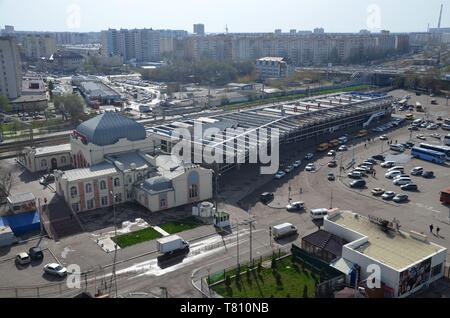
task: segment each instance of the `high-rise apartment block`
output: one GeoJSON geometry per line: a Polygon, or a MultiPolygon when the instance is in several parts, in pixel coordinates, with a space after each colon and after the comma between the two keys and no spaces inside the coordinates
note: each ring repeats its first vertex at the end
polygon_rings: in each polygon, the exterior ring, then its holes
{"type": "Polygon", "coordinates": [[[38,36],[33,35],[25,37],[22,41],[23,49],[25,57],[29,59],[36,60],[43,57],[48,58],[56,52],[56,40],[49,36],[38,36]]]}
{"type": "Polygon", "coordinates": [[[15,99],[21,95],[22,81],[21,61],[17,43],[15,37],[0,37],[0,95],[5,96],[10,99],[15,99]]]}

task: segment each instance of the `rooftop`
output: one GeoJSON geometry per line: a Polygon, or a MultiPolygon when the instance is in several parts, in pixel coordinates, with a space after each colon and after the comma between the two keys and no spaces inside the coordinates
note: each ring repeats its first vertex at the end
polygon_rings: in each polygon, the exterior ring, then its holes
{"type": "Polygon", "coordinates": [[[71,150],[71,145],[69,144],[61,144],[59,145],[51,146],[36,148],[34,149],[36,157],[49,155],[63,153],[70,152],[71,150]]]}
{"type": "Polygon", "coordinates": [[[106,158],[113,162],[118,169],[122,171],[126,171],[135,169],[139,170],[144,169],[151,167],[151,164],[144,159],[138,152],[130,152],[128,153],[111,155],[107,155],[106,158]]]}
{"type": "Polygon", "coordinates": [[[9,196],[7,199],[10,204],[14,204],[26,202],[35,200],[36,199],[33,193],[20,193],[22,194],[17,194],[9,196]]]}
{"type": "Polygon", "coordinates": [[[87,168],[69,170],[64,172],[63,175],[67,180],[69,182],[81,180],[85,179],[89,179],[110,176],[108,175],[116,174],[118,171],[115,166],[109,163],[104,162],[87,168]]]}
{"type": "Polygon", "coordinates": [[[120,97],[120,94],[108,86],[99,81],[84,81],[80,83],[81,89],[88,97],[101,97],[112,96],[116,96],[120,97]]]}
{"type": "Polygon", "coordinates": [[[385,233],[378,224],[373,223],[367,218],[348,211],[342,211],[328,218],[328,221],[332,222],[360,234],[369,239],[365,244],[354,246],[355,250],[390,267],[400,271],[445,249],[445,248],[424,240],[424,241],[412,237],[409,233],[402,231],[398,232],[392,231],[385,233]]]}
{"type": "Polygon", "coordinates": [[[341,238],[324,230],[320,230],[302,238],[302,241],[308,242],[308,243],[320,248],[337,256],[341,256],[342,252],[342,247],[349,242],[347,242],[341,238]]]}
{"type": "Polygon", "coordinates": [[[125,117],[115,112],[106,112],[78,125],[76,131],[80,134],[87,138],[87,141],[99,146],[104,146],[116,144],[121,139],[125,138],[131,141],[145,140],[146,136],[146,132],[144,126],[131,119],[125,117]]]}

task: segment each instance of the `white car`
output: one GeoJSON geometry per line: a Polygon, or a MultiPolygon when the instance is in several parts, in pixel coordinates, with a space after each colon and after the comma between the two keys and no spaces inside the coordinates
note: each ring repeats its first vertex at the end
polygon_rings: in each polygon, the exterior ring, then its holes
{"type": "Polygon", "coordinates": [[[304,210],[304,202],[294,202],[286,206],[287,211],[299,211],[304,210]]]}
{"type": "Polygon", "coordinates": [[[416,167],[411,170],[411,175],[416,176],[420,175],[424,172],[424,168],[420,167],[416,167]]]}
{"type": "Polygon", "coordinates": [[[412,182],[411,178],[403,177],[401,178],[395,179],[393,182],[394,185],[398,185],[399,186],[408,184],[412,183],[412,182]]]}
{"type": "Polygon", "coordinates": [[[381,140],[388,140],[389,138],[385,135],[383,135],[378,138],[381,140]]]}
{"type": "Polygon", "coordinates": [[[394,166],[395,166],[396,162],[392,161],[386,161],[382,163],[381,166],[383,168],[390,168],[394,166]]]}
{"type": "Polygon", "coordinates": [[[395,192],[389,191],[385,192],[382,196],[382,199],[387,200],[391,200],[396,196],[395,192]]]}
{"type": "Polygon", "coordinates": [[[402,174],[402,172],[400,171],[394,170],[396,171],[391,171],[385,174],[385,177],[389,179],[392,179],[402,174]]]}
{"type": "Polygon", "coordinates": [[[293,165],[294,168],[299,168],[301,166],[301,162],[302,161],[298,160],[294,162],[293,165]]]}
{"type": "Polygon", "coordinates": [[[289,173],[293,171],[294,169],[294,167],[292,166],[288,166],[285,170],[286,173],[289,173]]]}
{"type": "Polygon", "coordinates": [[[348,150],[348,147],[345,145],[343,145],[339,147],[338,150],[339,152],[343,152],[348,150]]]}
{"type": "Polygon", "coordinates": [[[275,179],[282,179],[285,175],[286,177],[286,173],[283,171],[278,171],[276,175],[275,174],[275,179]]]}
{"type": "Polygon", "coordinates": [[[393,167],[389,169],[388,168],[388,172],[397,171],[401,171],[403,173],[405,169],[404,168],[403,166],[395,166],[393,167]]]}
{"type": "Polygon", "coordinates": [[[310,153],[309,153],[305,155],[305,159],[308,160],[312,159],[314,156],[314,154],[310,153]]]}
{"type": "Polygon", "coordinates": [[[332,151],[329,151],[327,155],[330,157],[332,157],[336,156],[336,151],[334,150],[330,150],[332,151]]]}
{"type": "Polygon", "coordinates": [[[67,269],[61,265],[56,263],[51,263],[44,266],[44,272],[49,274],[61,277],[63,277],[67,275],[67,269]]]}
{"type": "Polygon", "coordinates": [[[421,135],[417,135],[416,138],[422,140],[426,140],[426,137],[425,136],[420,134],[421,135]]]}
{"type": "Polygon", "coordinates": [[[307,171],[311,172],[316,170],[316,168],[314,164],[312,163],[311,163],[307,165],[305,169],[307,171]]]}

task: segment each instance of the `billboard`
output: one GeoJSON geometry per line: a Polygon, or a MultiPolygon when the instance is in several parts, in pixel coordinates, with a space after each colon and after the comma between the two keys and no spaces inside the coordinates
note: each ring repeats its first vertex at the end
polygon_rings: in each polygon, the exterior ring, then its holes
{"type": "Polygon", "coordinates": [[[430,258],[418,264],[411,267],[400,273],[400,276],[398,292],[398,296],[400,296],[411,291],[420,286],[429,280],[431,269],[431,258],[430,258]]]}

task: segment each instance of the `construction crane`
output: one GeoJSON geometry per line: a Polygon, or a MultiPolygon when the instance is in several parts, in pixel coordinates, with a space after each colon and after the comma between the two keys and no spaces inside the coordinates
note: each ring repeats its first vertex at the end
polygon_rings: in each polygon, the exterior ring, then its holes
{"type": "Polygon", "coordinates": [[[438,25],[438,29],[442,28],[441,27],[442,16],[443,10],[443,4],[441,4],[440,14],[439,16],[438,25]]]}

